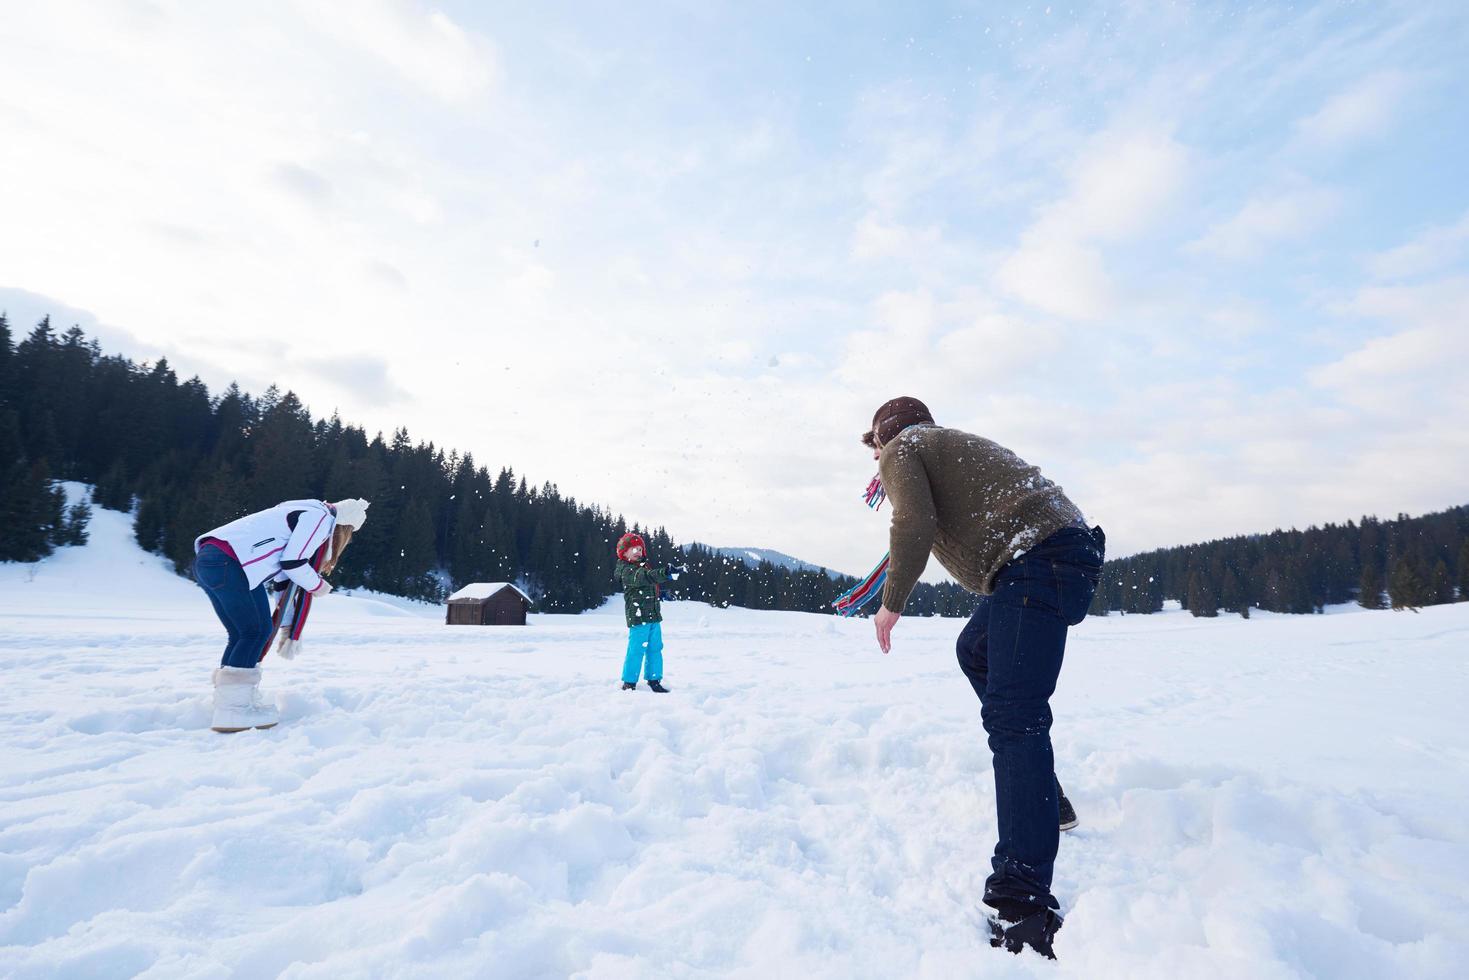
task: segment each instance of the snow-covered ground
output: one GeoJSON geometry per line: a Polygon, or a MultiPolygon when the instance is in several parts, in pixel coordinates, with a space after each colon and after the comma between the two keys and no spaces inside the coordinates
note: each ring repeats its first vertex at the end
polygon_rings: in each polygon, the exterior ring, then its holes
{"type": "Polygon", "coordinates": [[[283,721],[275,730],[224,736],[208,732],[209,676],[223,637],[202,594],[130,545],[123,516],[98,511],[91,543],[32,566],[0,566],[0,977],[1008,977],[1460,977],[1469,958],[1469,723],[1469,604],[1421,612],[1196,621],[1183,614],[1091,620],[1074,631],[1055,704],[1058,769],[1083,823],[1063,838],[1055,888],[1067,914],[1055,963],[993,951],[983,938],[978,905],[994,839],[993,788],[976,702],[952,658],[958,620],[903,620],[890,657],[877,652],[869,623],[674,604],[667,609],[668,696],[616,690],[624,633],[617,607],[579,617],[535,616],[528,628],[443,627],[438,609],[337,595],[316,607],[300,660],[265,663],[283,721]]]}

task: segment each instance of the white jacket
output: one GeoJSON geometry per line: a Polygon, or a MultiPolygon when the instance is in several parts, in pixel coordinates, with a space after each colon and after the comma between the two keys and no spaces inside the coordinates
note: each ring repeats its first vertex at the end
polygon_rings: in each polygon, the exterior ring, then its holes
{"type": "Polygon", "coordinates": [[[278,581],[288,577],[309,592],[319,589],[324,579],[309,564],[321,544],[329,539],[335,527],[336,517],[329,505],[319,500],[296,500],[285,502],[266,510],[248,515],[199,536],[195,541],[196,554],[204,538],[217,538],[229,544],[241,564],[251,590],[268,581],[278,581]]]}

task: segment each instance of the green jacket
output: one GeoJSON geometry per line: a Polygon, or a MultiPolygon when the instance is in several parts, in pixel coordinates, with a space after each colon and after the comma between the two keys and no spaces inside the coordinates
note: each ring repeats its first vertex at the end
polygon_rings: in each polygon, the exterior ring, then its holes
{"type": "Polygon", "coordinates": [[[662,621],[657,584],[668,581],[667,571],[662,568],[619,560],[614,574],[624,590],[626,620],[629,628],[650,623],[657,623],[662,621]]]}

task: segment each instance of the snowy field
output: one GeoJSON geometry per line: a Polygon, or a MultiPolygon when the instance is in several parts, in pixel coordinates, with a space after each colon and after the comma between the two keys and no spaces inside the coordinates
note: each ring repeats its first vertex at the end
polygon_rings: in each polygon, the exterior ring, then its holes
{"type": "Polygon", "coordinates": [[[890,657],[877,652],[869,623],[674,604],[666,610],[668,696],[617,691],[624,632],[618,608],[579,617],[536,616],[527,629],[443,627],[438,609],[337,595],[317,606],[300,660],[265,664],[283,722],[276,730],[224,736],[209,732],[209,677],[223,642],[204,595],[128,544],[124,518],[98,511],[91,544],[32,566],[0,566],[0,977],[961,977],[1358,978],[1463,976],[1469,957],[1469,604],[1423,611],[1196,621],[1183,614],[1090,620],[1074,631],[1055,706],[1058,770],[1083,822],[1062,840],[1055,887],[1067,916],[1055,963],[989,949],[977,907],[994,839],[993,788],[977,703],[952,658],[959,620],[903,620],[890,657]]]}

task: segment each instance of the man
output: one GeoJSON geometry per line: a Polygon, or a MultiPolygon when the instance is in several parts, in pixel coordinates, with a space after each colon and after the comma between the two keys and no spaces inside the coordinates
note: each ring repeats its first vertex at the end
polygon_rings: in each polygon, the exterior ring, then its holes
{"type": "Polygon", "coordinates": [[[1063,923],[1050,888],[1058,846],[1059,794],[1049,734],[1052,718],[1048,702],[1058,680],[1068,628],[1084,620],[1100,576],[1106,540],[1100,528],[1088,529],[1079,510],[1056,485],[1010,451],[987,439],[938,425],[920,400],[903,396],[880,406],[863,440],[877,455],[882,483],[892,508],[889,564],[881,608],[874,619],[878,643],[885,654],[907,600],[932,553],[961,585],[982,597],[957,643],[958,661],[981,700],[983,723],[993,755],[999,835],[983,900],[998,912],[991,920],[992,944],[1018,952],[1026,945],[1053,959],[1052,938],[1063,923]]]}

